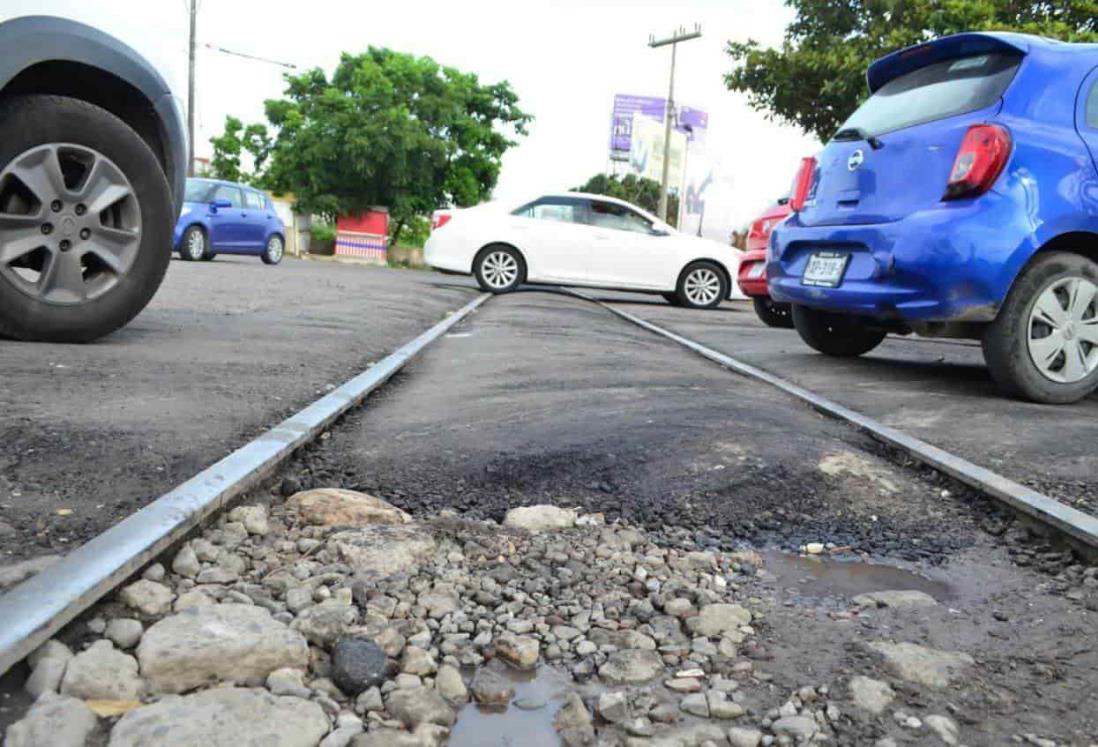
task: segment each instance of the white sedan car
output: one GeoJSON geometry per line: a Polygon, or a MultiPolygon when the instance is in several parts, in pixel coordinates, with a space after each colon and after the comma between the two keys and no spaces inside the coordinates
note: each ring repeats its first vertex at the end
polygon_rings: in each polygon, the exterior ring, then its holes
{"type": "Polygon", "coordinates": [[[579,193],[549,194],[521,204],[488,203],[471,209],[435,212],[433,231],[425,247],[425,263],[439,270],[474,275],[483,290],[498,294],[511,291],[524,282],[619,289],[662,294],[670,303],[695,308],[713,308],[728,298],[738,262],[738,252],[731,247],[681,233],[631,204],[604,196],[579,193]]]}

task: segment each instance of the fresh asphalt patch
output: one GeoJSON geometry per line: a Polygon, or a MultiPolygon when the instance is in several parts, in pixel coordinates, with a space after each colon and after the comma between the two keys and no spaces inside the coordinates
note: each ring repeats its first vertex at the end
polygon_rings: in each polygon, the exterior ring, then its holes
{"type": "Polygon", "coordinates": [[[769,328],[759,322],[749,304],[727,304],[716,314],[703,314],[673,307],[631,294],[597,293],[598,297],[658,325],[765,370],[1091,514],[1098,514],[1098,451],[1093,448],[1094,423],[1098,420],[1098,394],[1074,405],[1050,406],[1007,399],[995,386],[985,366],[978,342],[892,336],[868,355],[851,359],[830,358],[808,349],[794,330],[769,328]]]}

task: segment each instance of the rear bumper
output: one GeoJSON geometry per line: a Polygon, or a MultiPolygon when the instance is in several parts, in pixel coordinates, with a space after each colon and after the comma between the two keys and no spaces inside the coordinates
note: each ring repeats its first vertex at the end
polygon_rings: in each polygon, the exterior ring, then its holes
{"type": "Polygon", "coordinates": [[[472,258],[461,244],[433,233],[424,245],[424,262],[430,267],[452,273],[469,274],[471,270],[472,258]]]}
{"type": "Polygon", "coordinates": [[[1036,249],[1031,224],[1009,199],[993,192],[976,200],[942,204],[892,223],[811,227],[802,225],[796,215],[774,229],[768,253],[767,274],[770,294],[773,300],[886,320],[915,322],[958,321],[984,322],[993,320],[1021,265],[1036,249]],[[839,288],[825,288],[802,285],[802,276],[811,253],[822,250],[848,252],[852,255],[839,288]]]}
{"type": "Polygon", "coordinates": [[[767,261],[767,254],[765,249],[746,251],[741,259],[737,279],[737,283],[742,293],[750,297],[765,296],[769,294],[767,278],[765,272],[761,276],[754,278],[747,277],[753,268],[757,267],[759,263],[767,261]]]}

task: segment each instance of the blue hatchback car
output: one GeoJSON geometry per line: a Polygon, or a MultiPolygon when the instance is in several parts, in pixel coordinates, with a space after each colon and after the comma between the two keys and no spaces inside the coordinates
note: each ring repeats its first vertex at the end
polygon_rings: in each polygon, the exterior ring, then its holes
{"type": "Polygon", "coordinates": [[[773,299],[793,304],[794,325],[806,343],[826,355],[855,356],[872,350],[889,333],[980,339],[992,377],[1010,394],[1039,402],[1064,403],[1081,399],[1098,386],[1098,45],[1074,44],[1010,33],[964,33],[898,51],[872,63],[867,75],[871,96],[850,117],[816,158],[805,159],[794,184],[793,215],[772,232],[766,270],[773,299]]]}
{"type": "Polygon", "coordinates": [[[285,242],[284,226],[268,196],[259,190],[240,184],[216,180],[193,178],[187,180],[183,209],[174,231],[174,247],[182,259],[190,261],[210,260],[218,254],[258,255],[265,264],[278,264],[283,257],[285,242]]]}

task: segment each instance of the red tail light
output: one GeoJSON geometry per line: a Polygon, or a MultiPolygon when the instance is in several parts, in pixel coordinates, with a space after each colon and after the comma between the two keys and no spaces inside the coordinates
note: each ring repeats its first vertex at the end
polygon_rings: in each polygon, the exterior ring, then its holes
{"type": "Polygon", "coordinates": [[[810,193],[815,174],[817,162],[814,157],[802,158],[801,164],[794,181],[789,204],[792,211],[797,212],[803,209],[810,193]]]}
{"type": "Polygon", "coordinates": [[[977,196],[989,190],[1002,171],[1009,157],[1012,141],[1009,133],[1003,126],[985,125],[971,125],[966,134],[955,159],[943,199],[947,200],[956,198],[977,196]]]}
{"type": "Polygon", "coordinates": [[[432,225],[432,230],[436,230],[439,229],[448,223],[452,217],[452,214],[448,213],[437,213],[434,217],[432,225]]]}

